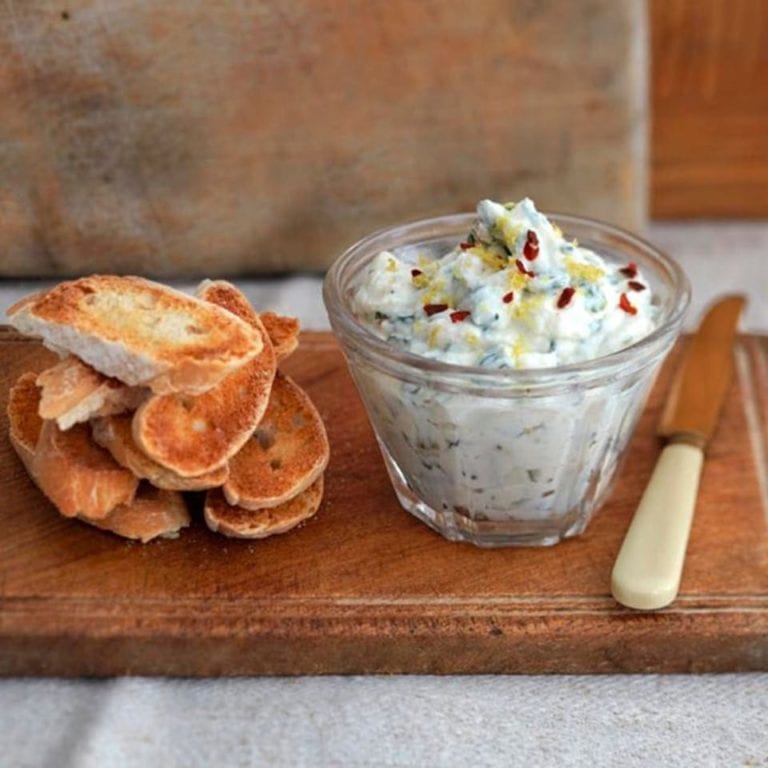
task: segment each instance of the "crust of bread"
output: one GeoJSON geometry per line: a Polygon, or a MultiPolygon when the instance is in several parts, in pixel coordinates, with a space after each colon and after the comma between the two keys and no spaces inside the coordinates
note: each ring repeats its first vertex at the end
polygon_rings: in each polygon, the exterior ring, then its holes
{"type": "Polygon", "coordinates": [[[79,425],[65,432],[59,429],[55,422],[41,420],[38,415],[39,390],[34,383],[34,374],[23,374],[11,390],[8,407],[9,431],[12,443],[33,480],[64,516],[72,517],[80,515],[95,519],[105,518],[117,505],[129,503],[133,500],[138,484],[137,478],[116,463],[109,454],[92,441],[88,426],[79,425]]]}
{"type": "Polygon", "coordinates": [[[257,315],[241,292],[231,284],[223,281],[205,281],[198,290],[198,296],[242,318],[262,337],[262,350],[257,356],[205,394],[194,397],[179,395],[152,396],[139,407],[133,419],[133,437],[140,449],[154,461],[182,477],[193,477],[212,472],[224,464],[239,451],[258,425],[266,410],[276,369],[276,359],[269,339],[257,315]]]}
{"type": "Polygon", "coordinates": [[[278,364],[298,348],[300,324],[297,318],[279,315],[272,312],[261,312],[259,317],[268,335],[274,349],[278,364]]]}
{"type": "Polygon", "coordinates": [[[36,447],[43,422],[38,413],[38,405],[40,397],[40,393],[36,383],[37,374],[30,372],[23,373],[10,389],[7,410],[10,442],[27,470],[30,474],[36,447]]]}
{"type": "Polygon", "coordinates": [[[157,538],[178,538],[180,529],[190,525],[190,517],[182,493],[157,489],[147,483],[142,482],[132,503],[119,505],[106,517],[99,519],[91,519],[79,516],[81,521],[128,539],[138,540],[145,543],[157,538]]]}
{"type": "Polygon", "coordinates": [[[107,275],[96,275],[64,282],[46,292],[23,299],[7,311],[9,322],[20,332],[42,338],[44,344],[57,351],[64,350],[77,356],[100,372],[132,386],[147,386],[157,393],[180,392],[194,394],[205,392],[258,354],[262,347],[262,337],[249,324],[210,303],[142,278],[107,275]]]}
{"type": "Polygon", "coordinates": [[[132,414],[125,413],[96,419],[91,422],[92,434],[95,441],[101,446],[109,451],[118,464],[128,469],[138,477],[147,480],[159,489],[182,491],[204,490],[221,486],[228,478],[229,470],[227,463],[204,475],[189,477],[183,477],[157,463],[147,456],[135,443],[132,432],[132,414]]]}
{"type": "MultiPolygon", "coordinates": [[[[144,482],[134,492],[116,495],[131,503],[118,503],[107,515],[102,515],[103,508],[111,505],[120,484],[115,484],[111,473],[97,471],[102,459],[97,459],[96,466],[89,466],[82,476],[84,459],[90,450],[78,454],[76,460],[68,461],[66,452],[59,460],[59,466],[76,475],[73,479],[73,488],[92,478],[95,482],[93,497],[102,499],[104,503],[95,505],[96,517],[88,516],[94,506],[78,502],[74,494],[61,490],[57,478],[39,474],[41,469],[34,469],[37,448],[43,431],[57,429],[54,422],[44,422],[38,415],[40,392],[36,384],[37,374],[29,372],[22,375],[11,389],[7,408],[11,443],[34,481],[48,495],[45,487],[53,490],[51,499],[58,508],[61,499],[79,510],[76,516],[84,522],[127,538],[145,542],[158,537],[172,538],[177,536],[180,529],[189,525],[190,518],[181,493],[156,489],[144,482]]],[[[124,481],[126,474],[123,470],[120,474],[124,481]]],[[[76,430],[86,430],[85,426],[76,430]]]]}
{"type": "Polygon", "coordinates": [[[79,424],[64,432],[52,421],[44,421],[32,463],[31,474],[37,485],[55,505],[63,515],[68,517],[83,516],[92,519],[100,519],[105,517],[120,504],[129,504],[133,500],[139,480],[129,471],[117,464],[109,453],[97,445],[92,439],[88,425],[79,424]]]}
{"type": "Polygon", "coordinates": [[[41,389],[39,412],[42,419],[54,419],[61,430],[66,430],[75,424],[85,422],[94,417],[110,415],[136,409],[149,393],[144,387],[129,387],[116,379],[105,376],[74,356],[68,356],[57,364],[38,375],[37,384],[41,389]]]}
{"type": "Polygon", "coordinates": [[[289,500],[307,488],[320,476],[327,466],[330,450],[323,422],[313,404],[305,392],[288,377],[278,372],[273,385],[267,409],[259,426],[243,447],[230,461],[230,475],[222,489],[229,504],[252,510],[275,507],[289,500]]]}
{"type": "Polygon", "coordinates": [[[206,523],[211,530],[226,536],[237,538],[258,539],[287,532],[313,516],[319,508],[322,500],[324,483],[322,473],[309,487],[292,498],[275,507],[258,510],[250,510],[229,504],[220,489],[207,491],[204,509],[204,516],[206,523]]]}

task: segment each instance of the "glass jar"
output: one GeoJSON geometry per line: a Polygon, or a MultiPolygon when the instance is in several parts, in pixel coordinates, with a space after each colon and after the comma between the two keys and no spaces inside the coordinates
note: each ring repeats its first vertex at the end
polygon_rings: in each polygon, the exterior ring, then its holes
{"type": "Polygon", "coordinates": [[[394,490],[402,506],[448,539],[466,541],[481,546],[550,545],[583,532],[594,513],[609,494],[618,467],[659,368],[678,335],[690,296],[688,280],[677,264],[644,241],[627,232],[593,220],[564,215],[546,214],[568,236],[612,263],[636,262],[652,290],[658,318],[655,331],[627,348],[589,361],[549,368],[518,370],[460,366],[420,357],[386,343],[355,318],[350,299],[364,278],[369,262],[384,249],[400,255],[414,248],[431,258],[440,258],[466,236],[476,215],[460,214],[415,222],[371,234],[340,255],[325,278],[323,296],[332,327],[338,337],[377,438],[394,490]]]}

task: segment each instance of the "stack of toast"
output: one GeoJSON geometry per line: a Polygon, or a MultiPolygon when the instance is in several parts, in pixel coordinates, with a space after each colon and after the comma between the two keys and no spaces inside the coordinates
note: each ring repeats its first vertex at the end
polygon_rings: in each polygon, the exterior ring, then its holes
{"type": "Polygon", "coordinates": [[[42,373],[25,372],[12,387],[8,404],[10,440],[30,476],[61,513],[125,537],[145,542],[158,537],[176,537],[190,522],[184,491],[205,491],[204,520],[210,529],[231,537],[260,538],[289,530],[316,513],[323,495],[323,475],[330,451],[322,420],[306,393],[277,367],[298,346],[298,322],[293,318],[255,311],[240,291],[225,281],[203,281],[193,297],[142,278],[98,275],[62,283],[49,291],[27,297],[7,310],[10,323],[19,331],[39,338],[62,359],[42,373]]]}

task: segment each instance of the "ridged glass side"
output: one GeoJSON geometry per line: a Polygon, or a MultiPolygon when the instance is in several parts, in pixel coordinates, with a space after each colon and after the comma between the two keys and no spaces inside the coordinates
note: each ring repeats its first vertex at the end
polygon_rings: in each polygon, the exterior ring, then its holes
{"type": "Polygon", "coordinates": [[[536,398],[520,393],[514,396],[488,398],[478,394],[446,392],[428,382],[405,381],[378,371],[361,359],[352,358],[350,367],[366,407],[401,505],[448,538],[489,546],[517,544],[551,544],[581,532],[609,492],[619,461],[634,428],[655,375],[657,366],[635,371],[588,390],[569,389],[561,395],[536,398]]]}

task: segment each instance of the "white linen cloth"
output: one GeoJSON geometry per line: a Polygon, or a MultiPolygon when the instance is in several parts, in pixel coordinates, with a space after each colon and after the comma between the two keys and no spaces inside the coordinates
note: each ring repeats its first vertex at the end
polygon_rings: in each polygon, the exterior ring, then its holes
{"type": "Polygon", "coordinates": [[[463,767],[587,768],[607,766],[626,768],[667,768],[674,765],[707,768],[762,768],[768,764],[768,675],[601,676],[265,678],[194,681],[126,678],[100,682],[44,680],[6,681],[1,684],[0,764],[12,768],[106,768],[275,766],[281,768],[446,768],[463,767]]]}
{"type": "MultiPolygon", "coordinates": [[[[0,766],[76,768],[123,766],[342,766],[346,768],[489,766],[672,766],[768,768],[768,673],[732,675],[480,676],[311,677],[198,680],[126,678],[105,681],[10,679],[0,681],[0,766]]],[[[648,237],[678,259],[692,279],[695,297],[687,326],[694,327],[703,306],[716,295],[732,291],[747,292],[752,299],[742,327],[753,332],[768,332],[768,223],[655,224],[648,237]]],[[[298,316],[306,329],[327,329],[318,276],[295,276],[278,280],[236,280],[258,307],[298,316]]],[[[0,311],[24,293],[47,284],[35,281],[0,281],[0,311]]]]}

